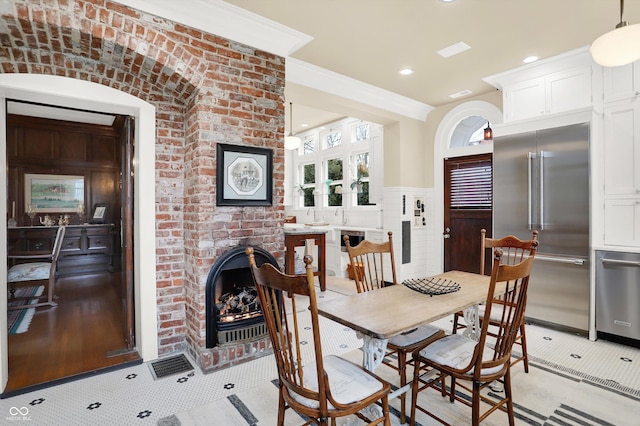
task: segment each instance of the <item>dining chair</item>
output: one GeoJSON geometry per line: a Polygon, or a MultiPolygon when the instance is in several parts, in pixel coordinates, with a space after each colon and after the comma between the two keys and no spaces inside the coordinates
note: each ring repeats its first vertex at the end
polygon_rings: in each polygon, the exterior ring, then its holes
{"type": "Polygon", "coordinates": [[[480,327],[478,340],[462,334],[451,334],[433,342],[413,353],[415,364],[412,388],[411,425],[415,424],[416,410],[421,411],[443,424],[449,424],[433,412],[437,409],[437,404],[430,403],[431,411],[419,404],[418,398],[421,391],[432,387],[444,396],[448,395],[444,378],[450,377],[449,398],[451,402],[458,401],[472,408],[471,425],[477,425],[493,412],[504,406],[511,426],[515,425],[510,373],[511,363],[511,351],[524,316],[529,278],[534,260],[533,256],[527,257],[517,264],[505,264],[500,262],[506,254],[498,247],[494,253],[494,257],[484,316],[480,327]],[[491,311],[498,294],[504,302],[499,327],[491,336],[489,332],[491,311]],[[504,397],[497,400],[495,396],[489,397],[481,391],[495,381],[500,382],[504,388],[504,397]],[[489,408],[481,412],[481,403],[489,404],[489,408]],[[464,390],[456,392],[456,385],[464,390]]]}
{"type": "MultiPolygon", "coordinates": [[[[365,239],[355,246],[351,246],[348,236],[344,237],[345,244],[358,293],[375,290],[388,285],[397,285],[393,246],[393,234],[389,230],[387,242],[375,243],[365,239]],[[388,272],[385,278],[385,268],[388,272]]],[[[382,363],[397,371],[400,377],[400,388],[408,384],[407,375],[407,366],[414,364],[409,356],[416,348],[423,346],[434,340],[444,336],[444,331],[435,326],[428,324],[389,339],[387,346],[387,350],[383,359],[382,363]],[[394,357],[398,359],[394,361],[394,357]]],[[[402,392],[400,396],[401,406],[401,423],[405,423],[406,394],[402,392]]]]}
{"type": "Polygon", "coordinates": [[[391,385],[362,367],[334,355],[323,356],[311,255],[304,256],[306,274],[288,275],[282,273],[268,262],[257,268],[253,247],[247,247],[246,252],[268,330],[276,361],[279,381],[278,425],[284,425],[285,412],[288,408],[309,419],[305,424],[329,425],[329,421],[335,426],[337,418],[354,415],[372,425],[390,425],[388,397],[391,385]],[[296,303],[308,303],[309,309],[296,309],[296,303]],[[365,408],[368,415],[361,413],[365,408]],[[374,415],[375,419],[366,418],[374,415]]]}
{"type": "MultiPolygon", "coordinates": [[[[494,250],[497,248],[502,248],[504,254],[501,261],[505,264],[515,264],[520,262],[527,257],[534,257],[537,250],[538,242],[538,231],[533,230],[531,240],[521,240],[513,236],[507,236],[497,239],[486,237],[486,230],[481,228],[480,274],[485,274],[485,261],[487,250],[494,250]]],[[[516,337],[515,343],[521,346],[521,355],[512,360],[512,366],[522,360],[526,374],[529,371],[525,323],[524,315],[519,329],[519,333],[516,337]]],[[[499,326],[504,305],[504,301],[499,297],[494,300],[490,318],[490,324],[494,326],[499,326]]],[[[459,330],[468,327],[464,321],[460,322],[459,319],[464,316],[462,312],[454,313],[453,334],[459,330]]],[[[479,306],[478,314],[481,320],[484,314],[485,304],[479,306]]],[[[490,335],[494,328],[490,328],[490,335]]]]}
{"type": "Polygon", "coordinates": [[[57,262],[66,230],[65,226],[60,226],[57,231],[53,246],[51,252],[39,254],[35,253],[8,255],[8,259],[24,261],[26,262],[15,264],[9,268],[7,276],[7,282],[10,286],[8,298],[8,302],[19,299],[14,296],[16,284],[34,281],[47,280],[47,301],[30,304],[8,306],[8,310],[33,308],[43,306],[48,306],[52,307],[58,305],[54,300],[57,262]]]}

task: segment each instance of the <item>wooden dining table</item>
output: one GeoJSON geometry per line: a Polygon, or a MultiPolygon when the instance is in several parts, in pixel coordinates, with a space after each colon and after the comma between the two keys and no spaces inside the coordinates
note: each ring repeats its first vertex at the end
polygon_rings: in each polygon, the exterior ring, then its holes
{"type": "MultiPolygon", "coordinates": [[[[427,278],[456,283],[460,289],[451,293],[432,295],[424,294],[401,284],[389,286],[374,290],[325,301],[318,301],[318,311],[320,315],[356,330],[358,337],[363,339],[363,366],[372,372],[381,364],[385,354],[388,339],[461,311],[465,313],[465,320],[470,326],[464,331],[472,335],[479,329],[478,312],[478,305],[486,300],[490,281],[489,276],[459,271],[450,271],[427,278]]],[[[391,393],[390,399],[408,391],[410,384],[391,393]]],[[[498,287],[495,295],[499,295],[498,287]]]]}
{"type": "MultiPolygon", "coordinates": [[[[420,326],[431,323],[460,311],[464,312],[464,318],[468,325],[464,332],[472,336],[479,331],[478,305],[486,300],[490,281],[489,276],[459,271],[450,271],[425,278],[435,281],[458,285],[459,289],[453,292],[433,295],[425,294],[401,284],[389,286],[374,290],[325,301],[318,301],[318,314],[355,330],[358,337],[363,339],[363,366],[370,371],[374,371],[382,362],[389,338],[411,331],[420,326]]],[[[390,394],[388,398],[394,398],[410,390],[410,383],[390,394]]],[[[496,287],[496,297],[501,294],[496,287]]]]}

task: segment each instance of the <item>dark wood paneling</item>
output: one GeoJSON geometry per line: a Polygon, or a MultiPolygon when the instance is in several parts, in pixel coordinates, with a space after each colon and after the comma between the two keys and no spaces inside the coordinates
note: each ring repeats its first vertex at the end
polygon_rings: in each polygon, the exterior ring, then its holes
{"type": "MultiPolygon", "coordinates": [[[[59,151],[59,159],[63,160],[87,161],[87,146],[91,139],[91,135],[85,133],[69,132],[60,132],[59,151]]],[[[113,145],[113,139],[109,142],[113,145]]]]}
{"type": "MultiPolygon", "coordinates": [[[[29,218],[25,215],[24,184],[24,173],[43,174],[76,175],[85,177],[85,211],[89,216],[95,203],[109,203],[109,212],[119,212],[120,208],[119,203],[120,197],[118,181],[120,166],[120,138],[119,131],[109,126],[94,125],[14,115],[8,115],[7,138],[8,173],[8,192],[9,210],[14,199],[16,203],[16,219],[19,227],[31,225],[29,218]]],[[[74,215],[72,224],[78,223],[74,215]]],[[[40,221],[36,218],[33,223],[37,225],[40,221]]],[[[52,216],[58,216],[53,211],[52,216]]]]}

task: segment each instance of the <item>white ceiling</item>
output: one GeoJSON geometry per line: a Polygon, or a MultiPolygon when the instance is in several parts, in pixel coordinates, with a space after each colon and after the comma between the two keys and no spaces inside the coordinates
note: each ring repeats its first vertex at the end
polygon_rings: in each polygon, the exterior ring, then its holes
{"type": "MultiPolygon", "coordinates": [[[[600,35],[614,28],[620,19],[620,2],[616,0],[457,0],[447,3],[434,0],[224,0],[229,3],[311,36],[312,40],[289,56],[435,107],[465,98],[451,99],[449,95],[465,90],[472,91],[468,98],[497,89],[482,81],[484,77],[522,66],[524,57],[535,55],[543,59],[589,45],[600,35]],[[447,59],[438,56],[436,51],[462,41],[472,48],[447,59]],[[412,67],[416,72],[408,77],[397,74],[402,67],[412,67]]],[[[308,96],[299,98],[287,91],[286,96],[294,102],[294,132],[299,131],[306,114],[314,111],[312,100],[308,96]],[[311,107],[308,112],[302,107],[311,107]]],[[[640,24],[640,0],[626,0],[623,18],[631,24],[640,24]]]]}

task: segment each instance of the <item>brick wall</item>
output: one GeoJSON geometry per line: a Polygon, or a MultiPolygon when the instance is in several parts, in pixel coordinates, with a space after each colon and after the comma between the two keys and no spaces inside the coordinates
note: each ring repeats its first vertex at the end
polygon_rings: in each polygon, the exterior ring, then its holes
{"type": "Polygon", "coordinates": [[[269,344],[263,341],[251,345],[224,349],[223,353],[205,349],[205,282],[210,267],[221,254],[238,245],[259,245],[272,253],[282,265],[284,246],[281,226],[284,212],[284,142],[284,58],[105,0],[15,0],[4,4],[0,21],[0,72],[46,74],[90,81],[121,90],[156,106],[156,259],[157,307],[160,356],[187,350],[195,356],[203,369],[222,366],[249,358],[269,344]],[[216,143],[258,146],[274,149],[273,207],[219,207],[215,206],[216,184],[216,143]]]}

